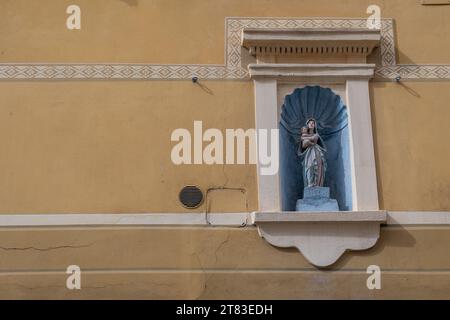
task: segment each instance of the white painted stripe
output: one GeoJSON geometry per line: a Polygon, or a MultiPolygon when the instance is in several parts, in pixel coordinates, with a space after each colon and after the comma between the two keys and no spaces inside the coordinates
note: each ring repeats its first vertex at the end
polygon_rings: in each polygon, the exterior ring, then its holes
{"type": "Polygon", "coordinates": [[[0,227],[16,227],[21,226],[25,227],[42,226],[83,226],[112,225],[116,226],[131,225],[143,226],[148,225],[206,225],[223,226],[245,226],[247,222],[248,213],[211,213],[207,214],[203,213],[155,213],[153,214],[34,214],[0,215],[0,227]]]}
{"type": "Polygon", "coordinates": [[[450,225],[450,212],[418,212],[410,211],[408,212],[388,212],[387,223],[389,225],[450,225]]]}
{"type": "MultiPolygon", "coordinates": [[[[139,213],[121,214],[0,214],[0,227],[28,227],[51,226],[157,226],[161,225],[174,226],[229,226],[240,227],[252,224],[251,219],[251,213],[241,213],[210,213],[206,215],[205,213],[161,213],[143,214],[139,213]]],[[[409,212],[388,212],[387,217],[387,225],[450,225],[450,212],[420,212],[413,211],[409,212]]]]}

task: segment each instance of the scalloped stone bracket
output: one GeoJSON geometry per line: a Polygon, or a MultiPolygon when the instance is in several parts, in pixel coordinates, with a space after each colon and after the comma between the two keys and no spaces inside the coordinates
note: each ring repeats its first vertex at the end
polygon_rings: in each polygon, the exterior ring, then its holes
{"type": "Polygon", "coordinates": [[[386,211],[355,211],[351,212],[320,212],[308,213],[288,212],[270,213],[256,212],[252,213],[252,223],[256,225],[260,236],[273,246],[283,248],[296,247],[312,265],[321,268],[331,266],[348,250],[360,251],[369,249],[375,245],[380,235],[380,225],[386,223],[387,215],[386,211]]]}

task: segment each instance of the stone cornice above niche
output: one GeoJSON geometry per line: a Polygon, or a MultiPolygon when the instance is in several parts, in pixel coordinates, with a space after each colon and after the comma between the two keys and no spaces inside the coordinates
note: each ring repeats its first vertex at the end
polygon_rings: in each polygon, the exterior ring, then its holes
{"type": "Polygon", "coordinates": [[[381,34],[380,30],[337,28],[319,28],[315,29],[311,28],[293,29],[265,29],[249,28],[242,31],[242,46],[248,49],[250,54],[256,57],[259,62],[282,62],[295,59],[298,62],[309,60],[317,61],[318,59],[324,62],[366,62],[367,56],[371,54],[375,47],[379,46],[381,39],[381,34]]]}

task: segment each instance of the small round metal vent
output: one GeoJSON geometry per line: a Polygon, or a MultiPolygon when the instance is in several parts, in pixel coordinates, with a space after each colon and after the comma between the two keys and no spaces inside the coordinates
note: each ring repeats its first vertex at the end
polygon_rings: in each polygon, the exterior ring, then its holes
{"type": "Polygon", "coordinates": [[[201,190],[197,187],[195,186],[186,186],[180,191],[179,195],[179,199],[183,206],[190,209],[194,209],[200,206],[203,200],[203,194],[201,190]]]}

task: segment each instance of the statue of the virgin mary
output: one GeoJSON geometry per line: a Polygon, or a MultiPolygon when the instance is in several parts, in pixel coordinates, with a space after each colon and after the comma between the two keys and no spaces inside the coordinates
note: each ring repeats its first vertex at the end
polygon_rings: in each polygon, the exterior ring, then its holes
{"type": "Polygon", "coordinates": [[[315,119],[312,118],[307,120],[306,127],[302,127],[301,130],[300,142],[297,154],[301,157],[303,167],[304,187],[323,187],[327,165],[325,156],[326,152],[325,145],[317,130],[317,124],[315,119]]]}

